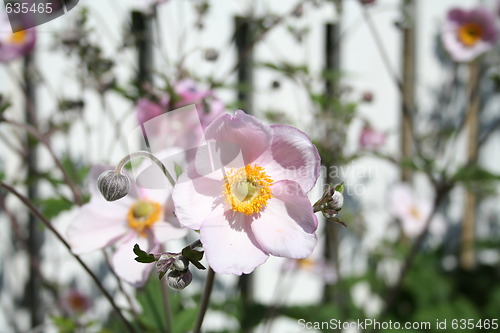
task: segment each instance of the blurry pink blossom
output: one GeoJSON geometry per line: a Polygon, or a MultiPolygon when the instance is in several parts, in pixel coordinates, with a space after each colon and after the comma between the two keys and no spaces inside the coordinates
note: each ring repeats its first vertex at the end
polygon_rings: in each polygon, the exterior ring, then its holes
{"type": "MultiPolygon", "coordinates": [[[[424,230],[426,223],[433,209],[433,203],[431,198],[424,199],[418,198],[415,195],[412,188],[407,184],[402,183],[396,185],[391,189],[390,196],[390,204],[389,208],[391,213],[400,220],[403,231],[408,237],[416,237],[424,230]]],[[[431,223],[429,231],[434,234],[441,235],[445,232],[445,223],[440,215],[435,215],[431,223]]]]}
{"type": "Polygon", "coordinates": [[[136,109],[137,119],[140,125],[166,112],[183,107],[188,105],[195,104],[202,127],[205,128],[218,116],[225,112],[225,107],[221,100],[215,97],[213,90],[207,89],[199,89],[193,79],[184,79],[174,84],[174,90],[176,95],[174,99],[175,103],[171,104],[172,97],[166,94],[161,98],[159,102],[155,102],[144,98],[139,100],[136,109]]]}
{"type": "Polygon", "coordinates": [[[235,116],[225,114],[214,120],[204,132],[207,145],[199,148],[195,158],[180,177],[173,191],[175,210],[181,224],[191,229],[200,230],[200,236],[209,265],[217,272],[235,274],[249,273],[266,261],[269,255],[292,258],[304,258],[310,255],[316,244],[317,219],[306,193],[312,189],[319,175],[320,159],[316,148],[304,133],[293,127],[282,125],[269,126],[241,111],[236,111],[235,116]]]}
{"type": "Polygon", "coordinates": [[[330,264],[322,260],[316,260],[309,257],[308,258],[298,259],[290,259],[286,260],[283,266],[283,270],[294,271],[304,271],[309,272],[319,277],[327,284],[331,284],[335,283],[337,279],[337,275],[333,266],[330,264]]]}
{"type": "Polygon", "coordinates": [[[366,123],[360,134],[359,141],[359,145],[361,149],[371,150],[379,147],[385,144],[386,137],[385,133],[376,130],[366,123]]]}
{"type": "Polygon", "coordinates": [[[92,305],[92,300],[86,295],[81,292],[75,288],[71,288],[64,291],[60,298],[60,302],[63,309],[68,312],[74,314],[82,314],[88,310],[92,305]]]}
{"type": "Polygon", "coordinates": [[[67,235],[74,254],[81,254],[108,247],[115,246],[115,251],[112,258],[112,266],[117,275],[127,282],[137,287],[141,286],[145,283],[154,264],[145,264],[139,263],[134,260],[133,246],[137,243],[144,250],[150,252],[159,252],[162,242],[183,237],[187,231],[180,226],[173,212],[173,204],[167,183],[161,190],[155,190],[140,188],[133,182],[129,194],[122,199],[112,202],[105,201],[96,186],[97,179],[100,173],[108,168],[100,167],[92,168],[90,175],[91,201],[82,206],[78,215],[68,228],[67,235]]]}
{"type": "Polygon", "coordinates": [[[36,33],[34,28],[13,33],[7,17],[4,13],[0,18],[0,62],[10,62],[26,55],[32,51],[36,42],[36,33]]]}
{"type": "Polygon", "coordinates": [[[495,14],[486,9],[481,8],[477,8],[470,10],[465,10],[458,8],[454,8],[449,11],[443,29],[441,37],[445,48],[453,59],[458,62],[468,62],[473,60],[480,55],[492,49],[497,41],[498,37],[498,31],[495,20],[496,20],[495,14]]]}

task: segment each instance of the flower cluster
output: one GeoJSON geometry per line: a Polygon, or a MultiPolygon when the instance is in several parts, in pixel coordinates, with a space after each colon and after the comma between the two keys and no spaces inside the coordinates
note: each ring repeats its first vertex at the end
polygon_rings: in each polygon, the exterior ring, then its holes
{"type": "MultiPolygon", "coordinates": [[[[312,253],[317,241],[315,233],[319,221],[306,194],[313,188],[319,175],[320,161],[318,151],[306,134],[293,127],[282,125],[268,125],[238,110],[235,115],[223,114],[216,118],[204,131],[205,144],[200,146],[176,181],[171,178],[172,192],[164,179],[163,189],[145,189],[132,182],[122,170],[124,158],[115,171],[103,171],[95,187],[98,172],[103,169],[93,168],[91,175],[91,201],[83,206],[78,217],[72,224],[68,234],[74,252],[78,254],[111,246],[116,249],[112,259],[113,268],[120,277],[136,286],[144,283],[155,261],[161,278],[166,274],[169,285],[175,289],[182,289],[191,282],[192,276],[188,268],[190,262],[198,268],[205,269],[199,262],[204,254],[208,263],[215,272],[239,275],[251,272],[271,255],[296,259],[306,258],[312,253]],[[204,253],[187,247],[181,253],[161,252],[163,241],[183,237],[187,229],[199,230],[199,245],[203,246],[204,253]],[[109,202],[96,194],[97,188],[109,202]]],[[[186,103],[194,102],[207,95],[201,92],[194,96],[179,88],[178,93],[185,92],[182,100],[186,103]]],[[[331,198],[323,203],[331,209],[340,210],[342,196],[333,195],[336,207],[331,198]]],[[[146,152],[137,152],[141,156],[150,157],[168,175],[168,171],[159,159],[146,152]]]]}

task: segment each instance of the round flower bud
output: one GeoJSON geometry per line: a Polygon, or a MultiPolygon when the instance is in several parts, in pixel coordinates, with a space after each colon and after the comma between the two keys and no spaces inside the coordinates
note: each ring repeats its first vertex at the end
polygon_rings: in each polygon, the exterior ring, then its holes
{"type": "Polygon", "coordinates": [[[219,54],[216,49],[210,48],[205,50],[204,56],[207,61],[214,61],[218,59],[219,55],[219,54]]]}
{"type": "Polygon", "coordinates": [[[177,290],[182,290],[190,284],[192,280],[192,274],[188,269],[184,272],[176,271],[177,270],[173,270],[168,273],[167,278],[167,283],[170,288],[177,290]]]}
{"type": "Polygon", "coordinates": [[[114,172],[116,171],[110,170],[104,172],[99,176],[97,181],[97,185],[100,191],[104,198],[108,201],[115,201],[122,198],[127,195],[130,189],[131,185],[129,178],[126,175],[119,173],[114,172]]]}
{"type": "Polygon", "coordinates": [[[172,269],[175,270],[182,272],[186,271],[188,269],[189,265],[189,261],[185,258],[181,256],[182,257],[175,258],[172,265],[172,269]]]}
{"type": "Polygon", "coordinates": [[[328,205],[328,207],[334,210],[339,211],[341,210],[343,206],[344,200],[343,194],[337,191],[335,191],[331,198],[331,200],[328,205]]]}

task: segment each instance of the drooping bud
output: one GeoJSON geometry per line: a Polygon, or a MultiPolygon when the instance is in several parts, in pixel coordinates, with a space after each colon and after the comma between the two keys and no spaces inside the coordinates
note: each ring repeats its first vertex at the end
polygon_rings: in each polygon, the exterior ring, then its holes
{"type": "Polygon", "coordinates": [[[343,183],[334,186],[330,184],[320,200],[314,204],[314,212],[322,212],[323,216],[327,219],[341,224],[345,226],[345,225],[337,216],[343,206],[344,198],[342,193],[344,188],[343,183]]]}
{"type": "Polygon", "coordinates": [[[97,183],[99,190],[103,196],[107,201],[115,201],[122,198],[127,195],[130,189],[131,185],[129,178],[125,175],[121,173],[118,173],[113,170],[103,172],[98,178],[97,183]]]}
{"type": "Polygon", "coordinates": [[[189,265],[189,261],[185,258],[182,256],[178,256],[180,257],[175,258],[172,264],[172,269],[175,270],[182,272],[184,272],[188,270],[189,265]]]}
{"type": "Polygon", "coordinates": [[[167,278],[167,283],[170,288],[177,290],[182,290],[190,284],[192,280],[192,274],[188,269],[184,272],[179,271],[175,270],[173,270],[168,273],[167,278]]]}

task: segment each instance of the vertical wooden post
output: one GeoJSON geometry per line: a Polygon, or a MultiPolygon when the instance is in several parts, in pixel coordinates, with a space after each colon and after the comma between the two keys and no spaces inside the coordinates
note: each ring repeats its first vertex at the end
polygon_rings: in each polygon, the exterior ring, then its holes
{"type": "MultiPolygon", "coordinates": [[[[33,52],[25,56],[23,66],[23,72],[25,104],[25,120],[27,124],[36,128],[38,127],[37,120],[36,95],[36,89],[33,77],[35,61],[35,56],[33,52]]],[[[43,321],[43,315],[41,297],[41,280],[39,275],[34,266],[29,264],[29,278],[26,287],[24,296],[30,312],[31,320],[31,325],[33,328],[39,326],[43,321]]],[[[26,142],[27,152],[25,159],[27,188],[27,198],[32,202],[37,199],[38,192],[36,179],[37,169],[37,142],[31,135],[27,134],[26,142]]],[[[39,226],[35,216],[29,213],[28,218],[28,238],[27,240],[28,254],[34,262],[40,262],[41,258],[40,254],[43,240],[43,233],[39,226]]]]}
{"type": "MultiPolygon", "coordinates": [[[[469,74],[468,87],[469,105],[466,117],[467,143],[467,161],[470,166],[477,162],[478,154],[479,98],[478,92],[479,64],[473,61],[469,66],[469,74]]],[[[473,190],[468,189],[466,193],[464,217],[462,228],[461,240],[460,265],[464,270],[470,270],[474,268],[476,263],[474,251],[475,227],[476,209],[477,199],[473,190]]]]}
{"type": "MultiPolygon", "coordinates": [[[[136,80],[140,91],[143,92],[148,84],[152,81],[153,51],[152,46],[152,30],[151,23],[145,13],[138,11],[132,11],[132,25],[131,29],[134,37],[135,45],[137,52],[137,63],[138,67],[136,80]]],[[[150,150],[150,146],[147,134],[144,125],[140,124],[145,144],[146,145],[141,148],[150,150]]]]}
{"type": "MultiPolygon", "coordinates": [[[[234,18],[235,30],[234,37],[237,50],[237,55],[239,63],[237,70],[238,87],[237,96],[238,100],[241,104],[244,111],[249,114],[253,113],[252,93],[253,91],[253,57],[254,19],[247,17],[241,17],[239,16],[234,18]]],[[[252,303],[253,285],[252,275],[242,275],[239,279],[238,286],[243,304],[247,306],[252,303]]],[[[242,332],[248,332],[249,328],[241,326],[242,332]]],[[[244,316],[251,315],[245,313],[244,316]]],[[[246,320],[241,321],[246,323],[246,320]]]]}
{"type": "Polygon", "coordinates": [[[237,49],[237,56],[240,61],[240,65],[237,70],[238,83],[240,88],[237,93],[238,101],[240,101],[246,113],[251,114],[253,107],[252,99],[253,83],[253,53],[254,23],[252,18],[237,16],[234,21],[235,23],[235,42],[237,49]]]}
{"type": "MultiPolygon", "coordinates": [[[[413,152],[412,137],[413,139],[413,124],[410,116],[411,112],[404,112],[413,110],[415,103],[415,61],[416,39],[415,33],[416,29],[416,21],[415,0],[402,0],[402,14],[404,22],[401,27],[403,40],[402,41],[402,100],[401,139],[400,148],[403,159],[411,159],[413,152]]],[[[401,179],[404,183],[411,181],[412,171],[407,168],[402,168],[401,179]]]]}
{"type": "Polygon", "coordinates": [[[138,63],[137,81],[141,90],[143,84],[151,82],[152,74],[151,76],[153,60],[152,41],[152,33],[151,24],[145,13],[138,11],[132,11],[132,32],[134,36],[135,46],[137,50],[137,65],[138,63]]]}
{"type": "MultiPolygon", "coordinates": [[[[339,43],[340,31],[340,20],[335,23],[327,23],[325,27],[325,70],[329,72],[338,72],[340,69],[340,47],[339,43]]],[[[324,252],[323,254],[326,262],[332,264],[335,268],[338,278],[339,276],[339,260],[338,256],[339,244],[339,229],[337,225],[333,223],[326,223],[324,232],[325,238],[324,252]]],[[[337,83],[328,78],[325,82],[325,89],[326,99],[331,102],[328,105],[332,104],[336,97],[338,87],[337,83]]],[[[335,291],[326,284],[323,291],[323,302],[333,302],[335,299],[335,291]]],[[[330,171],[333,165],[325,165],[327,173],[325,177],[325,184],[329,184],[337,180],[332,178],[330,175],[330,171]]],[[[332,113],[333,110],[328,110],[326,111],[332,113]]],[[[339,10],[339,18],[341,10],[339,10]]]]}

